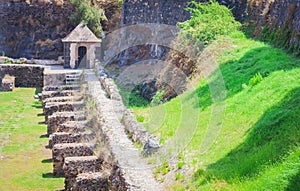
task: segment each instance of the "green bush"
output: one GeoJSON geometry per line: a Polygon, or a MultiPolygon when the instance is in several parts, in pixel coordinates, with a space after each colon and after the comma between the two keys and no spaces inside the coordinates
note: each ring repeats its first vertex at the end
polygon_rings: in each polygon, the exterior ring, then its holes
{"type": "Polygon", "coordinates": [[[213,0],[208,1],[210,2],[197,2],[193,1],[189,3],[189,7],[185,9],[192,13],[191,19],[181,23],[179,23],[179,27],[182,29],[181,32],[185,37],[190,38],[196,39],[200,41],[205,45],[209,44],[213,40],[215,40],[217,36],[224,35],[228,35],[239,30],[241,28],[241,24],[235,20],[230,10],[226,7],[213,0]]]}
{"type": "Polygon", "coordinates": [[[252,87],[256,85],[263,80],[263,78],[261,74],[262,73],[256,73],[258,74],[254,74],[256,75],[252,77],[249,81],[249,85],[252,87]]]}
{"type": "Polygon", "coordinates": [[[96,36],[100,37],[101,36],[103,31],[102,30],[101,21],[105,21],[106,19],[104,12],[104,10],[98,7],[93,6],[90,0],[71,0],[71,3],[75,5],[76,9],[76,11],[70,18],[72,22],[78,24],[79,22],[83,22],[86,25],[94,32],[96,36]]]}
{"type": "Polygon", "coordinates": [[[137,116],[136,118],[138,122],[142,122],[140,123],[144,122],[145,119],[144,116],[137,116]]]}
{"type": "Polygon", "coordinates": [[[157,91],[155,95],[152,99],[151,101],[151,105],[154,106],[161,104],[163,99],[163,94],[164,96],[165,91],[166,90],[162,89],[158,91],[157,91]]]}

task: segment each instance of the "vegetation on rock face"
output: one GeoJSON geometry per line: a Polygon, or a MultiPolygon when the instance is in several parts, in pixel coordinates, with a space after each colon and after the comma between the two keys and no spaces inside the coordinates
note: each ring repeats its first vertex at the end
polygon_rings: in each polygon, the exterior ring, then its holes
{"type": "Polygon", "coordinates": [[[181,33],[185,35],[187,38],[191,38],[196,39],[206,45],[213,40],[215,40],[217,36],[230,34],[230,33],[238,31],[241,26],[241,24],[235,20],[230,10],[226,7],[213,0],[204,3],[200,2],[193,1],[189,3],[190,7],[186,8],[186,10],[192,13],[191,19],[181,23],[179,25],[181,29],[181,33]]]}
{"type": "Polygon", "coordinates": [[[76,9],[76,11],[71,17],[71,19],[74,23],[79,24],[77,23],[82,22],[85,24],[94,32],[96,36],[100,37],[101,36],[103,31],[102,30],[101,21],[103,21],[107,20],[104,14],[104,10],[102,8],[98,7],[91,2],[91,0],[71,0],[71,3],[75,5],[76,9]]]}

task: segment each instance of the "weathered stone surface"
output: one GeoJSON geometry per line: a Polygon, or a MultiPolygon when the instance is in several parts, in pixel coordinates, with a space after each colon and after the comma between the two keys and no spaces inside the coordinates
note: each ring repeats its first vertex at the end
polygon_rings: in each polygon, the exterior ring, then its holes
{"type": "Polygon", "coordinates": [[[106,171],[102,171],[104,172],[91,173],[87,173],[79,174],[77,178],[76,177],[76,182],[73,189],[75,191],[92,191],[90,190],[97,191],[105,191],[110,190],[111,187],[109,179],[110,174],[106,171]]]}
{"type": "Polygon", "coordinates": [[[65,37],[73,27],[68,17],[73,14],[74,8],[68,1],[63,1],[63,4],[59,5],[52,0],[42,1],[0,1],[0,51],[4,51],[7,56],[14,57],[39,58],[50,59],[56,59],[62,54],[63,46],[60,39],[65,37]]]}
{"type": "Polygon", "coordinates": [[[62,124],[58,125],[57,132],[75,133],[83,132],[87,126],[87,121],[68,121],[62,124]]]}
{"type": "Polygon", "coordinates": [[[71,96],[76,96],[74,95],[78,94],[78,92],[73,90],[65,90],[63,91],[43,91],[42,94],[42,100],[44,100],[48,98],[56,97],[71,96]]]}
{"type": "Polygon", "coordinates": [[[82,137],[81,134],[70,133],[58,132],[56,133],[54,133],[49,136],[49,148],[52,149],[55,144],[72,143],[80,143],[82,141],[82,137]]]}
{"type": "Polygon", "coordinates": [[[100,80],[101,84],[110,98],[114,100],[121,101],[122,99],[120,95],[117,87],[111,78],[101,77],[100,76],[100,80]]]}
{"type": "Polygon", "coordinates": [[[14,91],[13,90],[15,87],[15,77],[7,75],[6,74],[2,80],[0,88],[1,91],[6,91],[6,92],[10,91],[14,91]]]}
{"type": "Polygon", "coordinates": [[[80,90],[81,87],[78,85],[60,85],[58,86],[47,86],[43,87],[43,91],[57,91],[72,90],[80,90]]]}
{"type": "Polygon", "coordinates": [[[68,121],[82,121],[86,120],[86,116],[85,112],[57,112],[52,115],[48,117],[47,124],[48,122],[47,128],[48,126],[47,131],[48,135],[49,135],[53,133],[58,131],[57,130],[59,125],[64,123],[68,121]]]}
{"type": "Polygon", "coordinates": [[[22,65],[10,64],[0,64],[0,79],[1,79],[7,74],[11,76],[15,76],[15,86],[18,87],[23,87],[42,88],[43,86],[43,77],[44,67],[40,66],[21,64],[22,65]]]}
{"type": "Polygon", "coordinates": [[[77,143],[66,143],[62,144],[55,144],[52,150],[53,172],[54,177],[55,176],[64,175],[63,166],[64,162],[66,157],[85,156],[92,156],[93,154],[93,145],[89,144],[77,143]]]}
{"type": "Polygon", "coordinates": [[[46,103],[55,102],[65,102],[76,101],[80,101],[84,98],[81,96],[63,96],[61,97],[55,97],[47,98],[44,100],[42,100],[42,105],[44,109],[46,104],[46,103]]]}
{"type": "MultiPolygon", "coordinates": [[[[153,140],[150,142],[155,142],[159,143],[159,140],[160,139],[156,138],[148,132],[147,131],[142,124],[138,123],[136,120],[135,116],[132,111],[128,110],[124,113],[122,122],[125,127],[126,130],[129,137],[135,142],[136,142],[140,143],[144,145],[150,141],[148,140],[153,140]]],[[[158,146],[159,148],[159,144],[158,143],[158,146]]]]}
{"type": "Polygon", "coordinates": [[[46,123],[48,119],[48,116],[51,116],[53,113],[58,112],[65,112],[80,111],[84,110],[85,106],[84,102],[81,101],[77,102],[56,102],[46,103],[44,111],[46,123]]]}
{"type": "Polygon", "coordinates": [[[65,176],[65,190],[71,190],[72,186],[74,186],[76,181],[76,178],[78,174],[87,173],[101,172],[101,165],[103,161],[103,160],[95,156],[85,156],[83,157],[69,157],[65,158],[65,161],[63,167],[64,172],[65,176]]]}

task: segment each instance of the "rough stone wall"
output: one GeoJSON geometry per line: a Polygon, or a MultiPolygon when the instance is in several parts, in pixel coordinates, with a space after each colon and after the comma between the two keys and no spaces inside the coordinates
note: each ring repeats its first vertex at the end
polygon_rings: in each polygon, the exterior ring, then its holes
{"type": "Polygon", "coordinates": [[[15,76],[15,86],[18,87],[24,87],[41,88],[43,87],[44,71],[44,67],[40,66],[30,65],[19,65],[9,64],[11,65],[0,64],[0,79],[1,79],[6,75],[4,74],[8,74],[11,76],[15,76]]]}
{"type": "MultiPolygon", "coordinates": [[[[272,41],[279,46],[288,48],[292,51],[300,52],[299,48],[300,46],[300,2],[293,0],[218,0],[218,2],[227,6],[232,9],[232,11],[236,19],[244,23],[252,29],[250,34],[256,37],[264,35],[264,39],[267,40],[272,41]]],[[[190,13],[184,9],[190,0],[123,0],[123,13],[122,23],[126,25],[130,24],[145,23],[160,23],[172,25],[176,25],[176,23],[184,21],[190,18],[190,13]]],[[[197,0],[203,2],[206,0],[197,0]]]]}
{"type": "Polygon", "coordinates": [[[73,26],[71,24],[69,20],[70,15],[74,12],[74,7],[65,1],[63,5],[57,3],[53,0],[49,1],[43,1],[31,3],[28,3],[20,1],[12,1],[0,0],[0,52],[4,52],[7,56],[15,58],[20,57],[50,59],[56,59],[63,54],[63,46],[60,39],[63,38],[69,33],[73,26]]]}
{"type": "Polygon", "coordinates": [[[187,4],[190,0],[123,0],[123,16],[122,21],[125,25],[129,24],[146,23],[162,23],[170,25],[176,25],[177,22],[181,22],[186,20],[190,18],[190,13],[184,10],[187,4]]]}
{"type": "Polygon", "coordinates": [[[253,29],[251,32],[254,37],[259,37],[263,34],[263,39],[270,41],[282,47],[288,48],[290,50],[299,54],[300,40],[300,1],[290,0],[244,0],[240,1],[234,0],[227,0],[229,6],[233,8],[233,13],[237,19],[243,22],[253,29]]]}

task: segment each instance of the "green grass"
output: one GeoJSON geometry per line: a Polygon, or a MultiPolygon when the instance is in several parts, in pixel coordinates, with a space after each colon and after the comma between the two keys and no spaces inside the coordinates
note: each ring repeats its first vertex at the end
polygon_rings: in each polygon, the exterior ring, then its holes
{"type": "MultiPolygon", "coordinates": [[[[135,108],[136,116],[144,116],[144,123],[148,130],[161,137],[162,143],[166,143],[181,134],[184,136],[192,134],[192,138],[184,149],[184,161],[192,170],[186,184],[176,183],[176,190],[254,190],[300,190],[300,121],[299,117],[300,111],[300,60],[292,57],[283,51],[272,47],[264,43],[248,39],[239,35],[238,37],[222,37],[207,48],[208,52],[207,56],[213,55],[216,47],[226,44],[227,50],[216,58],[222,77],[217,77],[218,72],[213,72],[207,79],[202,79],[194,89],[189,91],[165,104],[155,107],[135,108]],[[226,99],[217,103],[212,100],[212,95],[210,90],[216,83],[220,83],[223,78],[226,90],[226,99]],[[213,109],[218,109],[223,103],[225,107],[224,113],[219,114],[213,109]],[[253,86],[253,79],[257,74],[261,75],[253,86]],[[212,116],[219,116],[220,121],[211,121],[212,116]],[[195,130],[190,126],[195,124],[195,130]],[[188,133],[184,134],[184,128],[188,133]],[[197,102],[192,100],[196,97],[197,102]]],[[[221,88],[216,90],[215,95],[224,93],[221,88]]]]}
{"type": "Polygon", "coordinates": [[[5,144],[5,145],[0,152],[4,159],[0,159],[0,190],[62,190],[64,185],[64,178],[53,178],[51,174],[52,170],[51,151],[45,148],[49,139],[43,136],[46,132],[46,124],[40,124],[38,123],[44,121],[44,116],[41,115],[42,111],[40,102],[32,99],[36,89],[23,89],[19,88],[14,90],[14,92],[0,92],[0,145],[5,144]]]}

